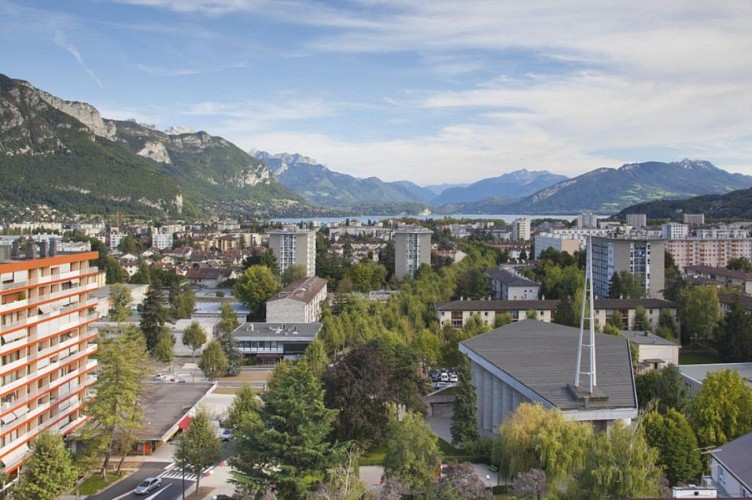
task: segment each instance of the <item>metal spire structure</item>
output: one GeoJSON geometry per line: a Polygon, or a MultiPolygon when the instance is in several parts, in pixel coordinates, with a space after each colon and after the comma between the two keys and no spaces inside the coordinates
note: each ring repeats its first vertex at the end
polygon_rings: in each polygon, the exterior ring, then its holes
{"type": "Polygon", "coordinates": [[[579,336],[577,355],[577,363],[574,384],[575,388],[580,389],[580,377],[585,375],[588,379],[587,392],[592,394],[596,385],[595,329],[593,283],[592,256],[592,238],[590,235],[587,240],[586,255],[586,272],[583,295],[579,336]],[[589,340],[587,344],[584,344],[584,337],[586,305],[586,299],[589,303],[589,340]],[[583,370],[583,365],[582,355],[585,348],[587,355],[587,371],[583,370]]]}

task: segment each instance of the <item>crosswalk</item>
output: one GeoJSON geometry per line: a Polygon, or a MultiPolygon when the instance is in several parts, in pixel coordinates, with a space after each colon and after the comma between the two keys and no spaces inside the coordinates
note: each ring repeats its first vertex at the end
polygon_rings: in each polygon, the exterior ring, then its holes
{"type": "MultiPolygon", "coordinates": [[[[186,471],[184,475],[182,470],[176,466],[174,462],[165,467],[165,472],[161,473],[158,477],[165,479],[181,479],[184,477],[186,481],[190,481],[195,482],[197,479],[197,475],[193,473],[186,471]]],[[[210,476],[216,466],[213,466],[206,469],[202,472],[202,477],[210,476]]]]}

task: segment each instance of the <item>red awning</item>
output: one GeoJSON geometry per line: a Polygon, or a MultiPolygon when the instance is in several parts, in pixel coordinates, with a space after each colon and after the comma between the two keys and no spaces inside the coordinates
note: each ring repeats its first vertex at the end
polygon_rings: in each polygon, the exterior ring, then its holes
{"type": "Polygon", "coordinates": [[[185,431],[190,425],[191,420],[190,416],[185,416],[178,424],[178,426],[181,431],[185,431]]]}

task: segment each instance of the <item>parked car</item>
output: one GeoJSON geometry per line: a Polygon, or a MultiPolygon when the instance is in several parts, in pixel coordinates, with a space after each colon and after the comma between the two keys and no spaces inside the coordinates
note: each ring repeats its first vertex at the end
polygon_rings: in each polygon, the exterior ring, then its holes
{"type": "Polygon", "coordinates": [[[448,375],[450,384],[451,383],[458,383],[458,376],[456,373],[452,372],[451,371],[448,375]]]}
{"type": "Polygon", "coordinates": [[[441,372],[440,377],[440,381],[443,382],[449,382],[449,374],[446,372],[441,372]]]}
{"type": "Polygon", "coordinates": [[[153,491],[157,490],[161,485],[161,479],[156,477],[148,477],[138,485],[134,491],[135,495],[147,495],[153,491]]]}
{"type": "Polygon", "coordinates": [[[232,433],[230,429],[222,428],[220,428],[219,432],[219,436],[222,441],[225,442],[230,440],[232,436],[232,433]]]}

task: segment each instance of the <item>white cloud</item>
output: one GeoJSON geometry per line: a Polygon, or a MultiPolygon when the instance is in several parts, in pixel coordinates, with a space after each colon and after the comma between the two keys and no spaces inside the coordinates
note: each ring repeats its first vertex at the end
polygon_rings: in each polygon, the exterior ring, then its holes
{"type": "Polygon", "coordinates": [[[72,44],[67,41],[62,31],[56,30],[54,37],[54,43],[72,54],[78,63],[99,86],[103,88],[104,85],[94,72],[87,66],[82,57],[79,50],[72,44]]]}

